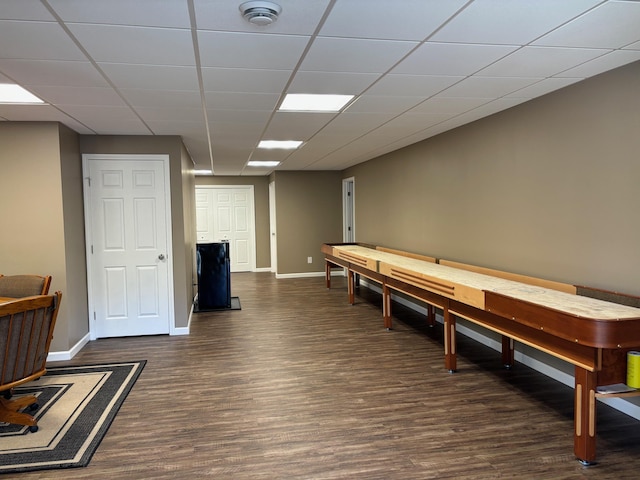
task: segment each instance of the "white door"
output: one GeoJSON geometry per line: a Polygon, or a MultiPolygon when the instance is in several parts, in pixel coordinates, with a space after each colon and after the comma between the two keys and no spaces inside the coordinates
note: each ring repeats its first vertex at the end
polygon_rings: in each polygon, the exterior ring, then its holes
{"type": "Polygon", "coordinates": [[[170,278],[169,244],[170,218],[168,214],[168,157],[116,156],[111,157],[86,155],[84,159],[85,183],[85,209],[87,236],[87,251],[89,272],[90,310],[93,338],[164,334],[170,331],[170,297],[172,290],[170,278]]]}
{"type": "Polygon", "coordinates": [[[223,242],[229,242],[230,262],[230,272],[236,272],[251,271],[255,270],[255,234],[253,186],[197,186],[196,191],[196,221],[197,239],[198,243],[223,242]]]}

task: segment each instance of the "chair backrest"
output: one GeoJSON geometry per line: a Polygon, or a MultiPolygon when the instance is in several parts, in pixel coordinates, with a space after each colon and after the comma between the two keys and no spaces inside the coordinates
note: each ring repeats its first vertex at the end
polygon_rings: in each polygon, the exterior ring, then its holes
{"type": "Polygon", "coordinates": [[[39,295],[14,300],[0,305],[0,391],[7,390],[26,382],[40,377],[46,373],[46,361],[61,300],[62,292],[57,292],[53,295],[39,295]]]}
{"type": "Polygon", "coordinates": [[[4,276],[0,275],[0,297],[4,297],[19,298],[37,295],[44,295],[48,294],[49,289],[51,282],[51,276],[27,275],[8,275],[4,276]]]}

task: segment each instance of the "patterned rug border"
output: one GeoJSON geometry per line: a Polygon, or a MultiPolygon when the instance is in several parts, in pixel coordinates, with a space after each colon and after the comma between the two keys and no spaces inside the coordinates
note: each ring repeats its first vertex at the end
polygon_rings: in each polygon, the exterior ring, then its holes
{"type": "MultiPolygon", "coordinates": [[[[139,361],[115,362],[86,365],[68,365],[57,367],[50,367],[43,379],[52,379],[56,376],[106,372],[110,373],[89,400],[75,420],[67,426],[57,446],[53,448],[33,451],[16,453],[0,450],[0,475],[11,473],[64,468],[86,467],[89,463],[121,407],[146,365],[146,360],[139,361]]],[[[38,435],[39,432],[30,433],[27,428],[5,425],[0,425],[0,435],[7,435],[8,430],[12,430],[14,435],[38,435]]],[[[16,388],[16,395],[45,390],[35,381],[16,388]]],[[[49,405],[42,405],[36,414],[46,416],[49,405]]]]}

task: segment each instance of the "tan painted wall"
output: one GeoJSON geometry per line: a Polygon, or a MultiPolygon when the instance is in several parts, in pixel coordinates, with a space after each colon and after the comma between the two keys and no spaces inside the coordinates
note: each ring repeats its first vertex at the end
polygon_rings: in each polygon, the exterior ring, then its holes
{"type": "Polygon", "coordinates": [[[168,154],[170,158],[170,179],[173,253],[174,306],[176,327],[187,327],[189,315],[192,304],[192,260],[186,256],[194,244],[188,245],[186,240],[194,236],[192,219],[185,219],[184,198],[194,195],[187,190],[193,188],[192,173],[184,157],[188,155],[179,136],[90,136],[84,135],[80,137],[80,153],[115,154],[168,154]]]}
{"type": "Polygon", "coordinates": [[[85,245],[82,163],[79,147],[79,135],[63,125],[59,125],[60,135],[60,158],[62,177],[62,191],[65,252],[66,288],[63,302],[68,310],[67,330],[64,335],[66,346],[65,351],[77,344],[89,331],[87,287],[85,245]]]}
{"type": "Polygon", "coordinates": [[[255,219],[256,268],[261,269],[270,268],[269,212],[268,177],[248,176],[198,176],[195,181],[197,185],[253,185],[254,189],[255,219]]]}
{"type": "Polygon", "coordinates": [[[50,122],[0,122],[0,216],[2,223],[0,238],[0,274],[21,274],[28,273],[52,276],[51,292],[63,291],[63,298],[51,347],[51,351],[68,350],[71,344],[69,337],[76,338],[82,337],[88,330],[86,310],[82,313],[82,305],[86,305],[86,287],[77,291],[77,263],[67,258],[67,249],[79,240],[73,234],[65,235],[65,227],[73,220],[74,212],[65,218],[63,214],[63,202],[77,201],[77,191],[69,190],[63,195],[63,183],[74,175],[79,157],[74,147],[73,135],[66,128],[61,136],[58,124],[50,122]],[[64,150],[61,161],[61,137],[64,150]],[[68,266],[73,271],[67,272],[68,266]],[[72,278],[68,281],[68,273],[72,278]]]}
{"type": "Polygon", "coordinates": [[[640,295],[640,217],[637,210],[640,202],[640,61],[444,134],[346,170],[342,177],[355,176],[356,232],[358,240],[575,284],[583,284],[640,295]]]}
{"type": "Polygon", "coordinates": [[[278,274],[292,274],[324,271],[324,260],[320,253],[320,248],[323,242],[340,242],[342,238],[342,184],[340,172],[330,171],[295,172],[291,171],[276,171],[273,177],[275,179],[278,274]],[[307,263],[307,257],[312,257],[312,264],[307,263]]]}

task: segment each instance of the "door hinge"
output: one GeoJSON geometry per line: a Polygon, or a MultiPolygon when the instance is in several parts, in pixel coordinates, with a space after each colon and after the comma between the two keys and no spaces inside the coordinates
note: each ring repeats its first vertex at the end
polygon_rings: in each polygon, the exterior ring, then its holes
{"type": "Polygon", "coordinates": [[[93,249],[93,245],[91,245],[91,254],[95,253],[94,252],[93,249]]]}
{"type": "Polygon", "coordinates": [[[93,315],[94,320],[96,320],[96,313],[94,310],[93,315]]]}

